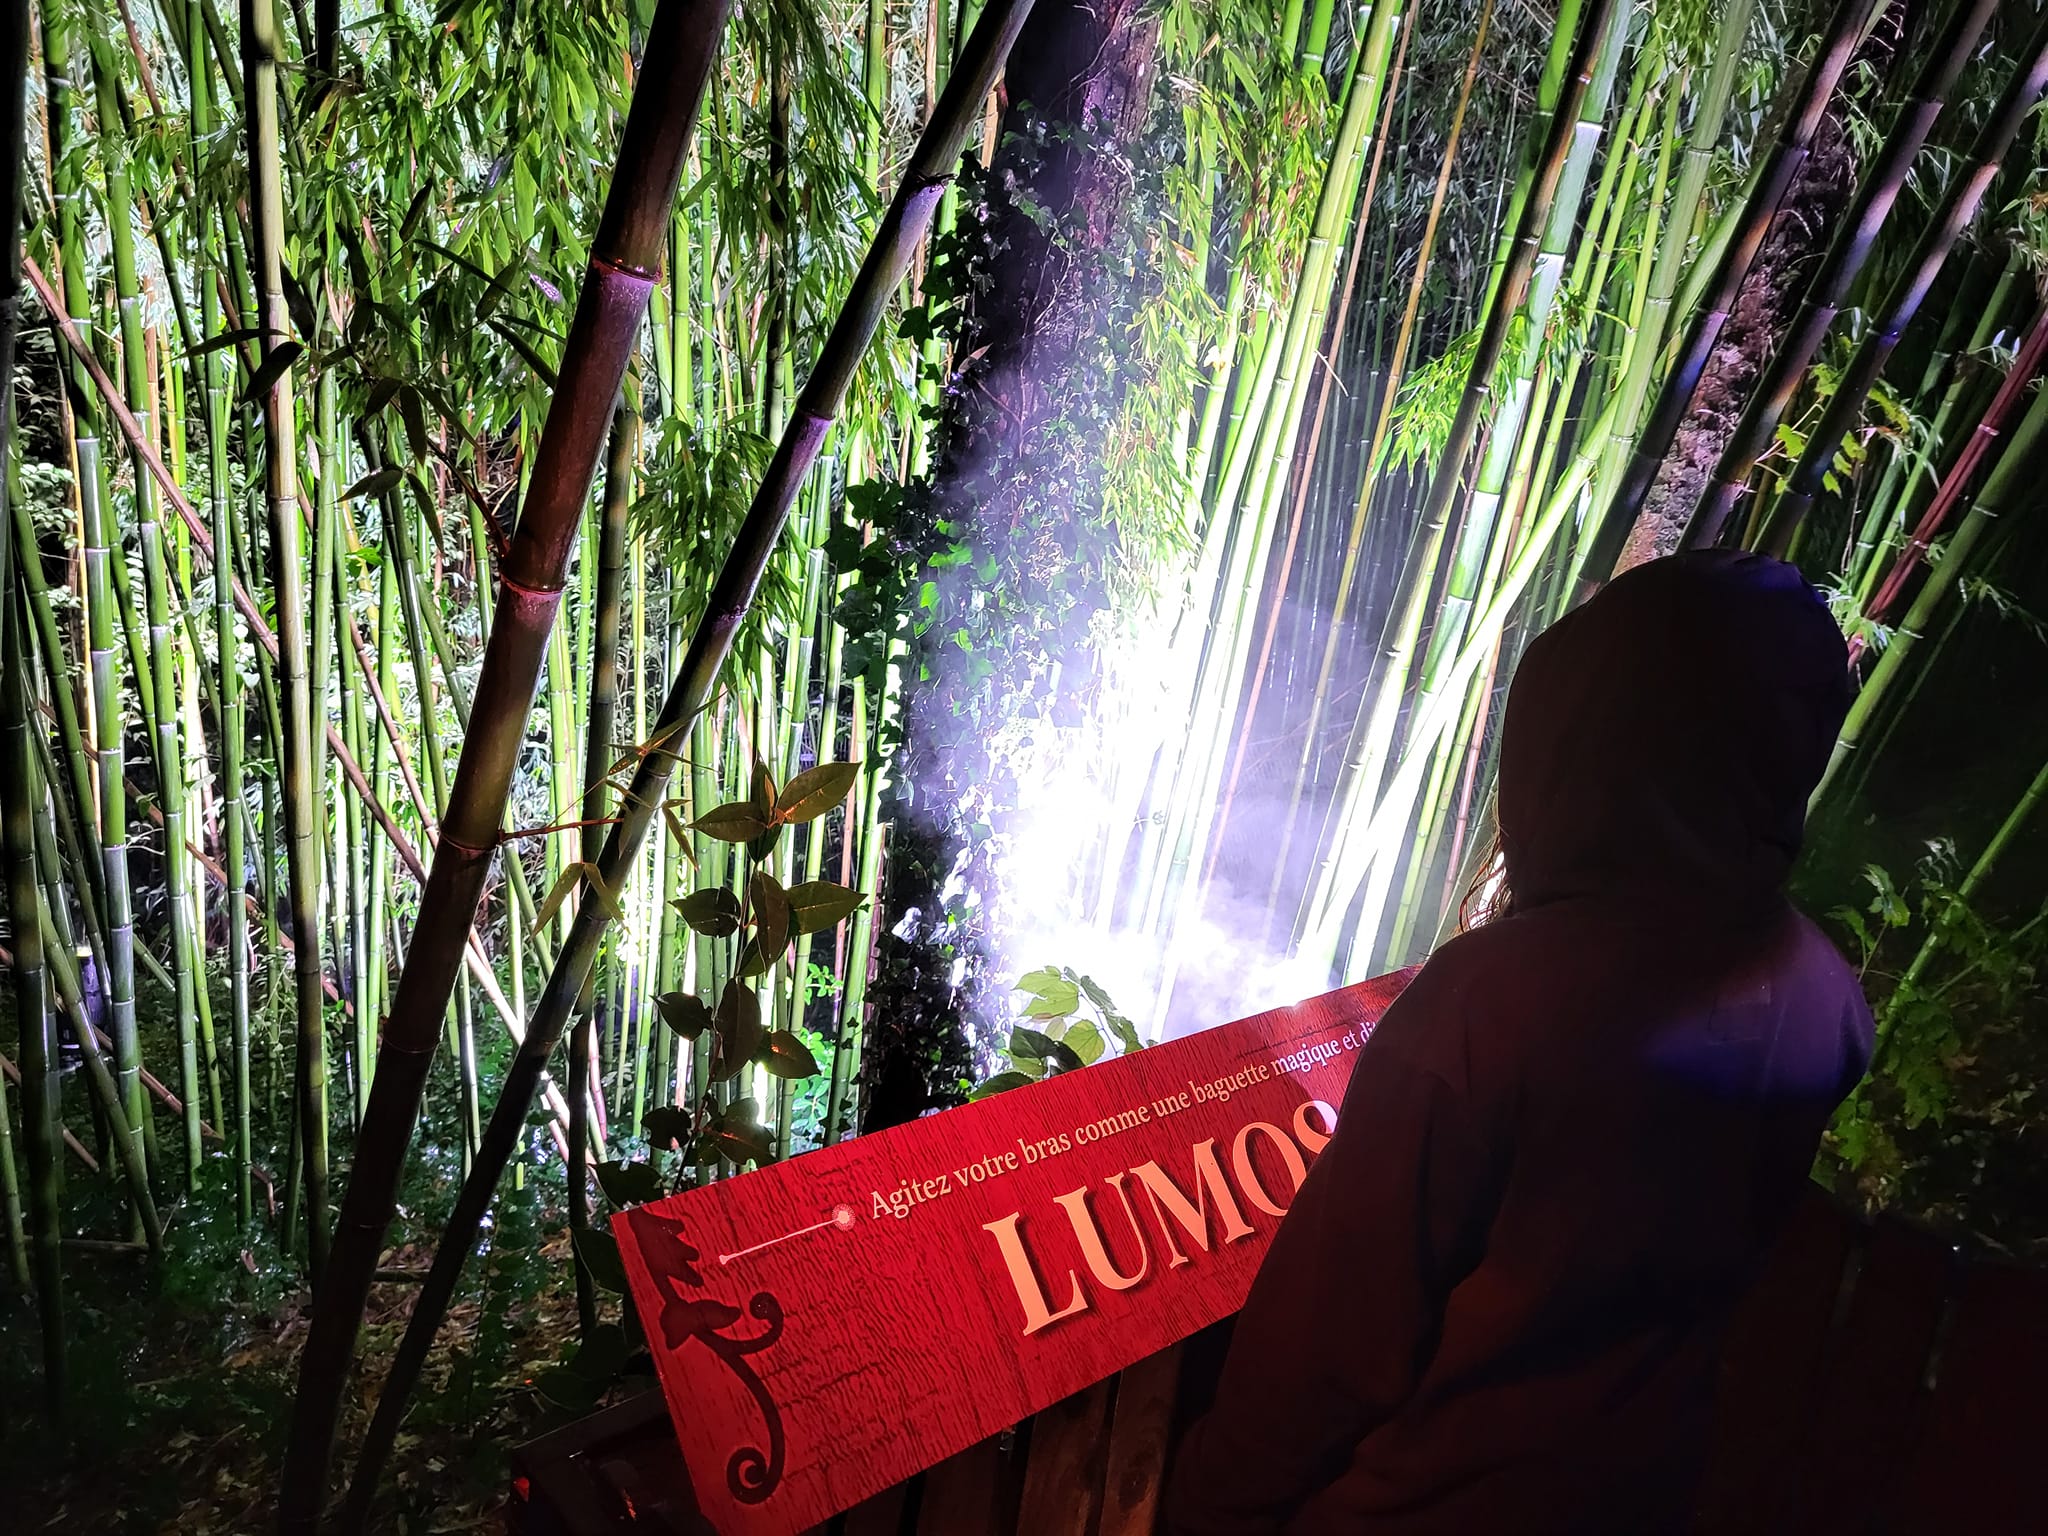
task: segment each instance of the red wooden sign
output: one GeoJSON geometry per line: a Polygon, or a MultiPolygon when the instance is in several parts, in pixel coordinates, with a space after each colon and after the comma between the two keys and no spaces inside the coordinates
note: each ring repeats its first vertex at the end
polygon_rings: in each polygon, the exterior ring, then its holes
{"type": "Polygon", "coordinates": [[[1034,1084],[626,1212],[612,1223],[700,1506],[723,1536],[784,1536],[816,1523],[1238,1310],[1278,1221],[1330,1132],[1359,1047],[1410,973],[1398,973],[1034,1084]]]}

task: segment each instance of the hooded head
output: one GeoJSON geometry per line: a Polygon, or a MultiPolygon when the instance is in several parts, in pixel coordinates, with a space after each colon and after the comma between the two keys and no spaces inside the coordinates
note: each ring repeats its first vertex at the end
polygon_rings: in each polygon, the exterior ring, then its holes
{"type": "Polygon", "coordinates": [[[1849,702],[1847,647],[1826,606],[1794,567],[1759,555],[1703,550],[1653,561],[1628,571],[1530,643],[1514,678],[1504,721],[1498,804],[1508,883],[1517,909],[1571,896],[1617,896],[1741,917],[1774,902],[1801,845],[1807,801],[1826,764],[1849,702]]]}

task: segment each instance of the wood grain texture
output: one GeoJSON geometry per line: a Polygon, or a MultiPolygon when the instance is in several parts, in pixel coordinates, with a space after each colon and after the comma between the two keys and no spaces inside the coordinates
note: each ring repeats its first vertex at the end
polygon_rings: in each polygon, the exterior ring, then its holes
{"type": "Polygon", "coordinates": [[[924,1475],[916,1536],[1000,1536],[998,1490],[1003,1472],[1000,1437],[990,1437],[937,1464],[924,1475]]]}
{"type": "Polygon", "coordinates": [[[841,1531],[841,1536],[899,1536],[904,1520],[908,1495],[908,1485],[899,1483],[863,1501],[847,1512],[841,1531]]]}
{"type": "Polygon", "coordinates": [[[698,1499],[723,1536],[791,1536],[1007,1428],[1236,1311],[1304,1171],[1319,1150],[1374,1025],[1408,979],[1402,972],[1164,1044],[628,1211],[611,1223],[698,1499]]]}
{"type": "Polygon", "coordinates": [[[1100,1382],[1039,1412],[1034,1421],[1017,1528],[1020,1536],[1088,1536],[1101,1501],[1102,1483],[1107,1456],[1109,1413],[1114,1381],[1100,1382]]]}
{"type": "Polygon", "coordinates": [[[1103,1498],[1096,1536],[1153,1536],[1157,1524],[1184,1349],[1177,1344],[1125,1369],[1118,1378],[1103,1481],[1103,1498]]]}

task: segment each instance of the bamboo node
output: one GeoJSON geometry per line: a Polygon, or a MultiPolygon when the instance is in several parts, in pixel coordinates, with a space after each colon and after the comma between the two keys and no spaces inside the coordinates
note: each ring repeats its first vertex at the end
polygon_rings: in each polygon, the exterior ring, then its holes
{"type": "Polygon", "coordinates": [[[659,281],[659,272],[601,256],[593,255],[588,262],[590,270],[601,274],[621,277],[650,286],[659,281]]]}

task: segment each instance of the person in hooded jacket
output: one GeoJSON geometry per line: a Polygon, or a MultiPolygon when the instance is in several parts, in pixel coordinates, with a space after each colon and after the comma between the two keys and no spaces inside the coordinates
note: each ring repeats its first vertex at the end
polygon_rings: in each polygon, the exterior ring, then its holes
{"type": "Polygon", "coordinates": [[[1180,1448],[1168,1492],[1168,1527],[1178,1536],[1372,1536],[1394,1532],[1683,1531],[1704,1450],[1714,1362],[1724,1322],[1801,1193],[1823,1125],[1869,1064],[1873,1027],[1854,972],[1781,892],[1848,699],[1846,646],[1826,607],[1793,567],[1755,555],[1701,551],[1637,566],[1530,643],[1513,681],[1503,727],[1497,815],[1507,888],[1493,918],[1435,951],[1362,1049],[1334,1133],[1278,1231],[1237,1324],[1213,1407],[1180,1448]]]}

